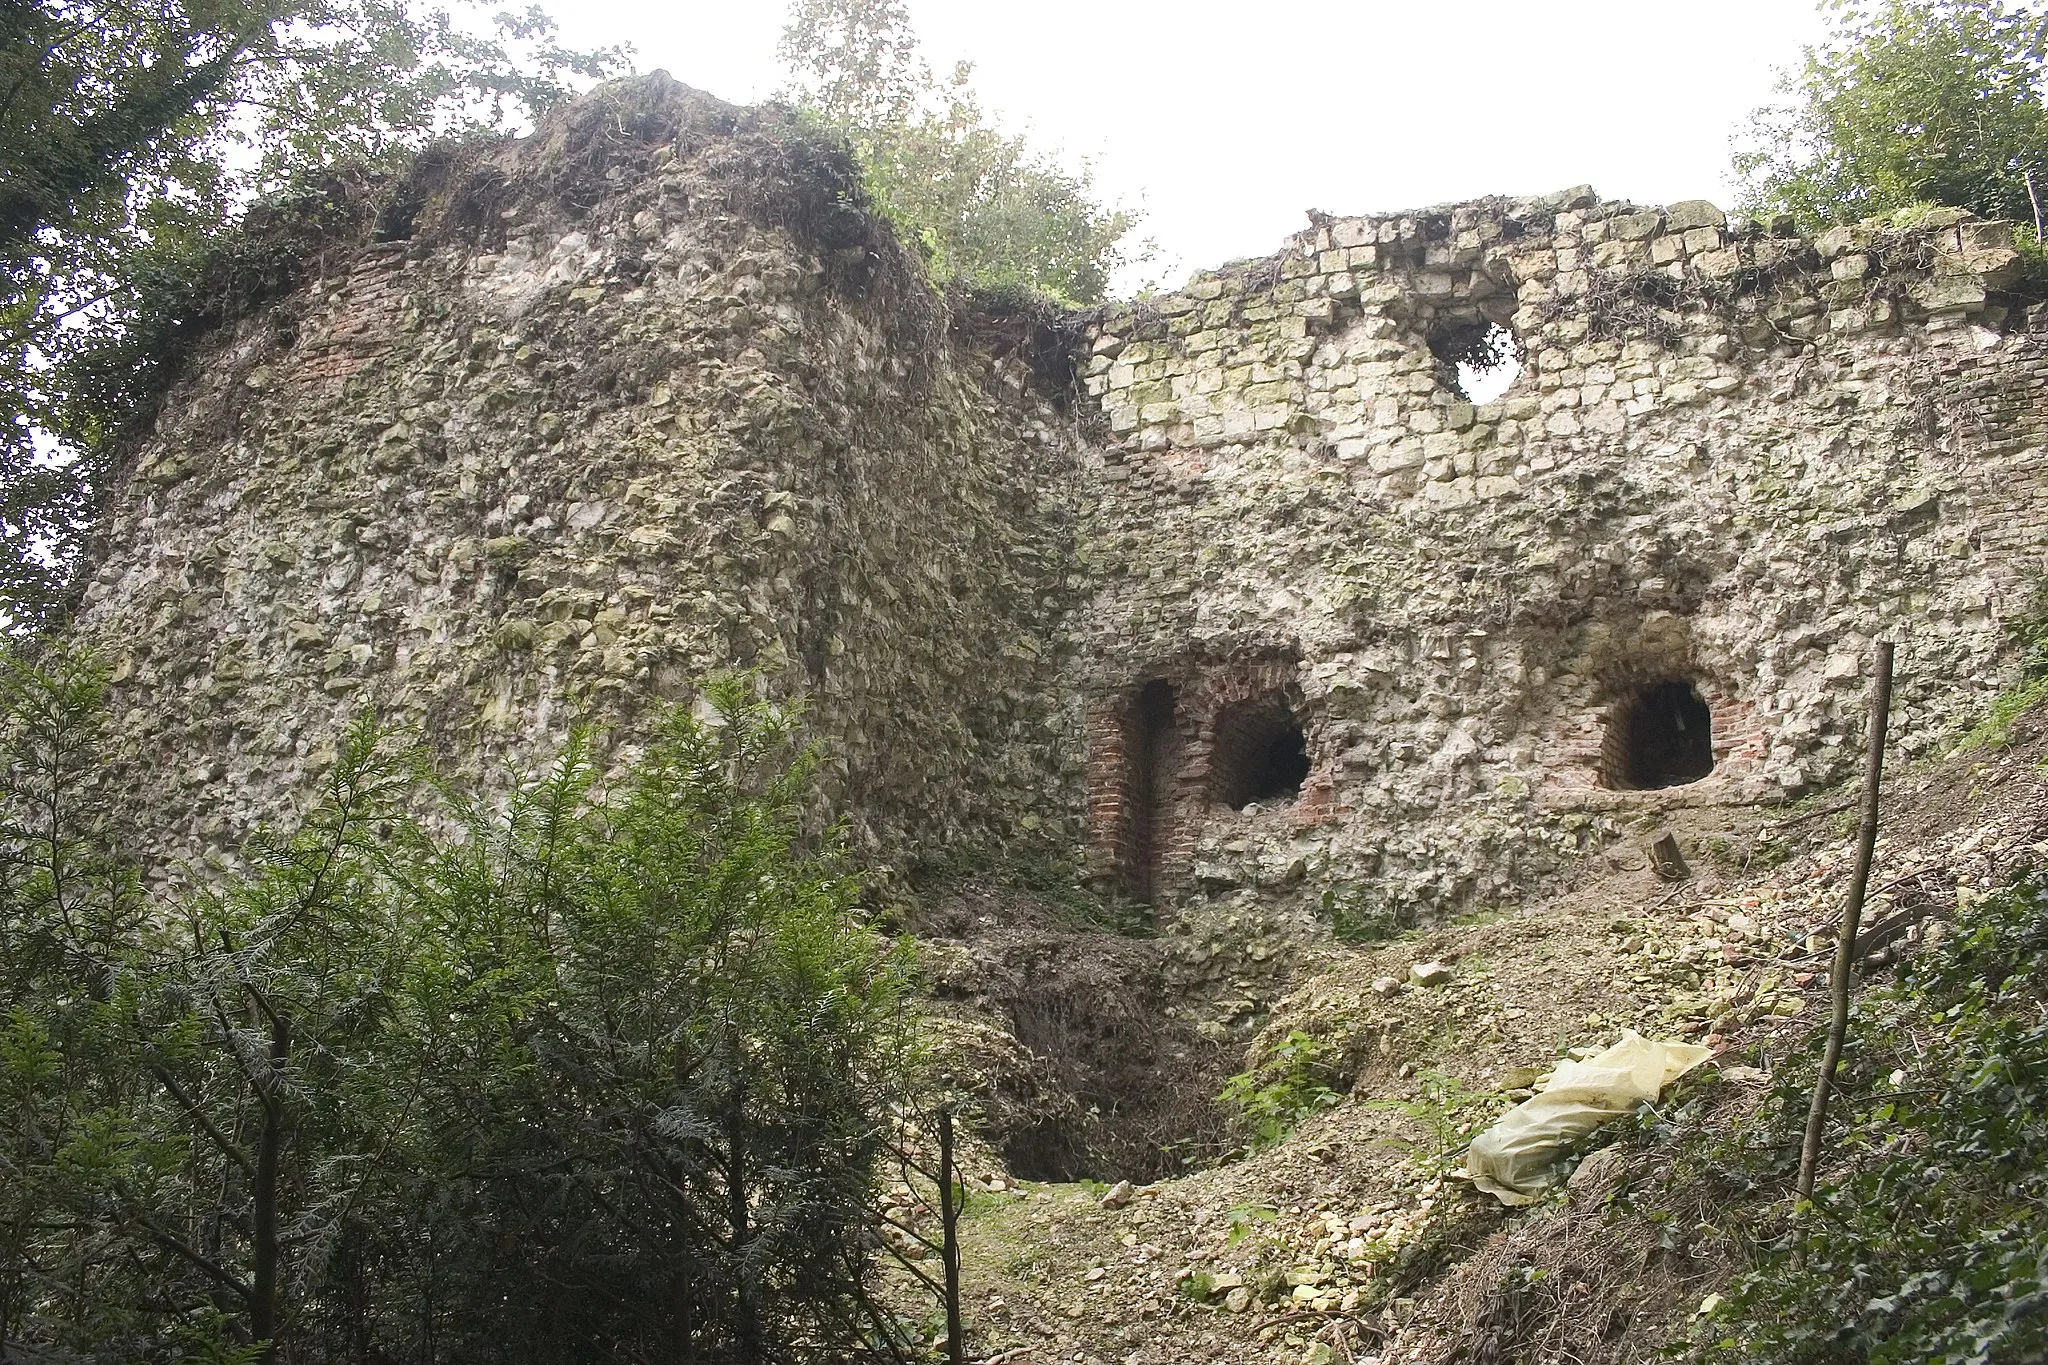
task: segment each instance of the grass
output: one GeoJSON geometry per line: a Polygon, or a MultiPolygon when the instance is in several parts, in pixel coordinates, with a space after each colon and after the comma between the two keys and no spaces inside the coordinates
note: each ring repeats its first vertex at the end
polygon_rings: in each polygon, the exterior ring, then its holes
{"type": "Polygon", "coordinates": [[[1962,736],[1955,748],[1956,753],[2003,751],[2012,743],[2014,727],[2021,716],[2048,699],[2048,673],[2025,681],[1994,699],[1986,716],[1962,736]]]}

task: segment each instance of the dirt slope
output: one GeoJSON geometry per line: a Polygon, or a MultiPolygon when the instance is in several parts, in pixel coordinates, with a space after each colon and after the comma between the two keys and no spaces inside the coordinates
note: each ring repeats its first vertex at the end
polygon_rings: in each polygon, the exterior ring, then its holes
{"type": "MultiPolygon", "coordinates": [[[[1565,1190],[1528,1210],[1509,1212],[1448,1174],[1466,1137],[1511,1105],[1571,1050],[1604,1047],[1623,1029],[1708,1042],[1718,1054],[1701,1087],[1718,1114],[1758,1101],[1772,1068],[1824,1011],[1825,965],[1855,818],[1837,792],[1790,811],[1713,810],[1654,817],[1625,841],[1587,860],[1572,885],[1509,919],[1452,925],[1378,945],[1341,949],[1277,1007],[1248,1055],[1255,1061],[1289,1045],[1315,1065],[1294,1075],[1334,1091],[1282,1140],[1254,1154],[1139,1188],[1103,1208],[1104,1185],[1019,1182],[986,1153],[970,1168],[980,1186],[963,1227],[972,1345],[982,1358],[1075,1362],[1428,1361],[1619,1362],[1645,1360],[1731,1269],[1689,1247],[1685,1235],[1612,1207],[1614,1190],[1649,1177],[1618,1149],[1584,1161],[1565,1190]],[[1665,831],[1677,834],[1693,875],[1679,884],[1658,879],[1644,850],[1665,831]],[[1413,965],[1447,964],[1450,980],[1434,989],[1407,984],[1413,965]]],[[[1940,926],[1942,909],[2048,854],[2048,794],[2040,767],[2048,733],[2039,714],[2022,721],[2004,751],[1958,755],[1894,774],[1888,790],[1868,923],[1877,926],[1872,972],[1940,926]]],[[[1213,1084],[1213,1068],[1183,1070],[1186,1084],[1213,1084]]]]}

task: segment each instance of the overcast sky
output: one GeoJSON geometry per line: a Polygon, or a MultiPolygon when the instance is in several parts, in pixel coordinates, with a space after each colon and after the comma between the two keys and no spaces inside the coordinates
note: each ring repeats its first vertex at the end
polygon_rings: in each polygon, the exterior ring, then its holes
{"type": "MultiPolygon", "coordinates": [[[[1191,269],[1271,252],[1311,207],[1341,214],[1404,209],[1492,193],[1541,193],[1588,181],[1605,196],[1659,204],[1694,197],[1729,204],[1729,139],[1748,111],[1771,95],[1774,69],[1792,66],[1821,29],[1811,0],[1716,0],[1712,5],[1636,0],[1358,0],[1321,4],[1151,0],[908,0],[933,68],[969,59],[984,103],[1010,126],[1072,156],[1091,158],[1106,194],[1144,209],[1144,229],[1163,249],[1151,273],[1174,285],[1191,269]]],[[[662,70],[736,103],[761,100],[782,82],[773,55],[784,12],[779,0],[548,0],[572,44],[633,42],[639,70],[662,70]]]]}

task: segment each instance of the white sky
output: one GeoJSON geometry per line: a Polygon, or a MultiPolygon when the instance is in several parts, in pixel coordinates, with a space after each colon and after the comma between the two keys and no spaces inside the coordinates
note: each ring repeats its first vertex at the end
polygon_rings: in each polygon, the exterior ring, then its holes
{"type": "MultiPolygon", "coordinates": [[[[1729,140],[1749,110],[1770,97],[1775,69],[1792,66],[1821,29],[1811,0],[1718,0],[1707,6],[1644,0],[1358,0],[1321,4],[1151,0],[909,0],[910,13],[935,70],[969,59],[985,106],[1041,143],[1093,161],[1107,196],[1141,207],[1162,255],[1144,274],[1175,285],[1188,270],[1273,251],[1311,207],[1341,214],[1406,209],[1491,193],[1541,193],[1588,181],[1605,196],[1654,203],[1704,197],[1729,205],[1729,140]]],[[[785,16],[780,0],[548,0],[570,44],[632,42],[639,70],[660,69],[732,102],[757,102],[782,83],[773,52],[785,16]]]]}

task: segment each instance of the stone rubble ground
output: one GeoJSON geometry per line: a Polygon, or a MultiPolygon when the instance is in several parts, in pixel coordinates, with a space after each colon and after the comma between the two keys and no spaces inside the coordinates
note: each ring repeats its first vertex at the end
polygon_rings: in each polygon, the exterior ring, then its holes
{"type": "MultiPolygon", "coordinates": [[[[1144,1186],[1046,1186],[1009,1178],[985,1152],[969,1159],[975,1198],[964,1226],[970,1316],[982,1355],[1096,1365],[1195,1360],[1368,1364],[1436,1360],[1459,1328],[1431,1298],[1431,1277],[1391,1298],[1375,1289],[1411,1249],[1447,1234],[1457,1250],[1504,1216],[1451,1177],[1462,1142],[1544,1081],[1554,1062],[1608,1044],[1622,1028],[1707,1042],[1734,1082],[1768,1078],[1745,1060],[1778,1057],[1825,1008],[1827,957],[1851,853],[1852,811],[1779,816],[1726,811],[1698,816],[1682,835],[1696,877],[1675,887],[1655,880],[1639,838],[1591,860],[1574,888],[1516,917],[1450,927],[1351,951],[1275,1006],[1261,1039],[1302,1031],[1348,1049],[1358,1077],[1350,1095],[1270,1149],[1183,1177],[1144,1186]],[[1789,845],[1805,849],[1766,869],[1755,854],[1789,845]]],[[[2033,766],[2009,755],[1992,761],[1958,759],[1905,781],[1879,852],[1866,926],[1916,906],[1931,912],[1910,937],[1938,937],[1954,904],[2006,879],[2019,862],[2048,862],[2048,819],[2033,766]]]]}

